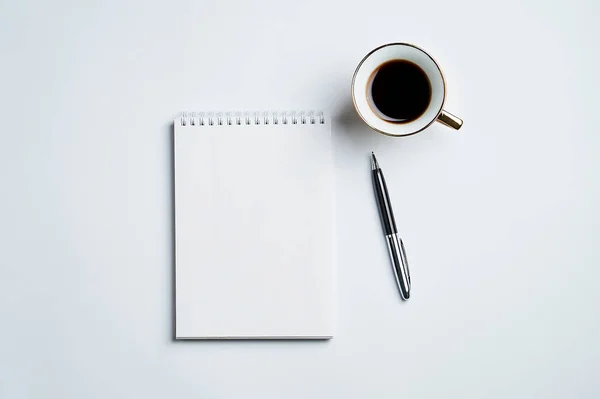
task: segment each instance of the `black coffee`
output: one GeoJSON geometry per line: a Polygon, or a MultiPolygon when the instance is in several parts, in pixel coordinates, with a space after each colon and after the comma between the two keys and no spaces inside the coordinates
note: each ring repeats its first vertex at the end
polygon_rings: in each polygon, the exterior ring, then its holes
{"type": "Polygon", "coordinates": [[[392,60],[381,65],[371,76],[368,95],[372,108],[385,120],[395,123],[407,123],[420,117],[428,107],[431,100],[431,85],[425,72],[418,66],[410,61],[402,60],[392,60]]]}

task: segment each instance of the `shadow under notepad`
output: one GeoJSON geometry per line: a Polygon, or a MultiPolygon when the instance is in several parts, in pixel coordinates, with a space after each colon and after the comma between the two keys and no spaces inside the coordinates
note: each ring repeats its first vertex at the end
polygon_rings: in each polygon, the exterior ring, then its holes
{"type": "Polygon", "coordinates": [[[172,121],[168,127],[168,144],[167,148],[169,153],[168,158],[169,162],[169,166],[171,173],[169,173],[170,179],[170,183],[168,186],[170,190],[170,194],[169,197],[171,201],[170,211],[171,219],[171,266],[170,264],[171,271],[170,275],[171,279],[170,287],[171,291],[170,295],[171,299],[171,340],[175,342],[176,332],[176,249],[175,220],[175,184],[174,133],[174,124],[172,121]]]}

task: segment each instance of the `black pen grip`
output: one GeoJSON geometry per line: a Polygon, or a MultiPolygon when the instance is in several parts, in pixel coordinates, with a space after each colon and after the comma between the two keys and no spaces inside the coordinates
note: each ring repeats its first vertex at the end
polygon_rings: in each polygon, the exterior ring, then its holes
{"type": "Polygon", "coordinates": [[[394,215],[389,197],[387,188],[383,174],[380,168],[378,168],[372,171],[372,177],[376,199],[383,228],[386,235],[397,233],[394,215]]]}

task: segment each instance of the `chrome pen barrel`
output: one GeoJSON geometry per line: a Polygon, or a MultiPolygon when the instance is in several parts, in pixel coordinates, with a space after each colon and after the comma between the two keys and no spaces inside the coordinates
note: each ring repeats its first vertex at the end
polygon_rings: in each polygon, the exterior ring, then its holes
{"type": "Polygon", "coordinates": [[[407,300],[410,296],[410,276],[406,254],[402,241],[397,234],[390,234],[385,236],[396,280],[402,299],[407,300]]]}

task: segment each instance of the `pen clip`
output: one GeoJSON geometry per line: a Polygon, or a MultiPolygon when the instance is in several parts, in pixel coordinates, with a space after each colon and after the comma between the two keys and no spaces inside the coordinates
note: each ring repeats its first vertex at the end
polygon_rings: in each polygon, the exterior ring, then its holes
{"type": "Polygon", "coordinates": [[[411,280],[409,268],[406,252],[403,242],[403,241],[400,237],[399,242],[400,240],[400,248],[401,260],[404,265],[406,269],[406,273],[410,284],[411,280]]]}

